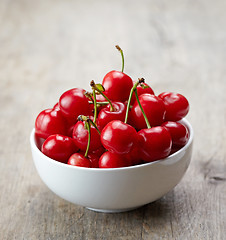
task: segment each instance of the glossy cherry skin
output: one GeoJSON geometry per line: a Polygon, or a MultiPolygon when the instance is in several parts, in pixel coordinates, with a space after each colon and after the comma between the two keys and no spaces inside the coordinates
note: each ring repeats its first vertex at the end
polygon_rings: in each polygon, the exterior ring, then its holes
{"type": "Polygon", "coordinates": [[[59,100],[59,106],[62,112],[69,122],[74,123],[77,121],[77,117],[80,115],[88,115],[92,112],[91,111],[88,99],[84,94],[85,92],[85,90],[80,88],[74,88],[67,91],[62,94],[59,100]]]}
{"type": "Polygon", "coordinates": [[[113,101],[125,102],[129,97],[130,91],[133,86],[133,82],[131,78],[129,76],[122,72],[113,70],[113,71],[110,72],[106,74],[102,82],[102,84],[105,89],[104,93],[107,97],[113,101]]]}
{"type": "MultiPolygon", "coordinates": [[[[68,121],[68,119],[64,117],[65,119],[65,125],[67,125],[67,132],[66,136],[72,137],[72,134],[75,123],[74,121],[70,122],[72,121],[68,121]]],[[[56,103],[53,108],[55,110],[61,111],[60,110],[60,108],[59,103],[56,103]]]]}
{"type": "MultiPolygon", "coordinates": [[[[97,110],[98,114],[103,108],[105,108],[106,105],[99,105],[101,104],[97,105],[99,104],[97,103],[106,102],[106,99],[101,95],[96,95],[97,106],[97,110]]],[[[94,114],[94,105],[95,104],[91,103],[90,104],[91,113],[94,114]]]]}
{"type": "Polygon", "coordinates": [[[166,128],[169,132],[171,136],[172,140],[172,147],[173,149],[177,149],[182,147],[185,146],[188,141],[189,137],[189,132],[186,126],[181,123],[177,122],[167,121],[168,122],[164,122],[161,126],[166,128]]]}
{"type": "Polygon", "coordinates": [[[154,127],[147,129],[143,129],[138,132],[138,135],[141,136],[142,140],[141,149],[140,148],[141,153],[141,157],[144,161],[149,162],[165,158],[170,154],[172,144],[172,140],[170,134],[166,128],[159,126],[155,127],[154,127]]]}
{"type": "Polygon", "coordinates": [[[73,153],[75,154],[71,155],[67,163],[70,165],[75,166],[81,167],[85,167],[89,168],[91,167],[91,163],[88,158],[84,157],[85,156],[80,153],[73,153]]]}
{"type": "MultiPolygon", "coordinates": [[[[99,168],[99,159],[100,157],[103,153],[100,155],[97,154],[92,152],[90,154],[88,151],[88,154],[86,158],[87,159],[90,161],[90,167],[93,168],[99,168]]],[[[84,156],[85,154],[85,152],[79,152],[80,154],[84,156]]]]}
{"type": "MultiPolygon", "coordinates": [[[[151,126],[158,126],[162,124],[164,120],[165,112],[165,108],[164,104],[162,100],[156,96],[149,94],[146,93],[141,95],[140,94],[139,98],[141,105],[148,119],[151,126]]],[[[144,118],[139,105],[137,101],[136,101],[133,106],[130,112],[130,123],[132,123],[134,127],[138,130],[142,129],[147,128],[147,126],[144,118]]]]}
{"type": "Polygon", "coordinates": [[[58,101],[53,107],[54,110],[60,110],[60,107],[58,101]]]}
{"type": "Polygon", "coordinates": [[[99,156],[93,153],[89,153],[88,156],[87,156],[91,164],[91,168],[99,168],[99,156]]]}
{"type": "Polygon", "coordinates": [[[129,166],[129,162],[124,154],[118,154],[112,153],[108,151],[107,151],[100,157],[99,162],[99,168],[116,168],[125,167],[129,166]]]}
{"type": "Polygon", "coordinates": [[[99,102],[105,102],[106,100],[103,95],[99,94],[97,94],[96,97],[96,101],[99,102]]]}
{"type": "MultiPolygon", "coordinates": [[[[140,152],[141,146],[141,140],[140,142],[138,141],[137,140],[137,144],[134,145],[134,146],[129,153],[126,154],[127,159],[131,166],[141,164],[143,161],[141,157],[141,150],[140,152]]],[[[138,136],[139,138],[139,135],[138,136]]]]}
{"type": "MultiPolygon", "coordinates": [[[[96,95],[96,98],[97,104],[101,102],[106,102],[106,99],[101,95],[96,95]]],[[[98,107],[98,112],[99,112],[104,108],[105,108],[106,105],[99,105],[101,104],[97,105],[98,107]]]]}
{"type": "Polygon", "coordinates": [[[35,136],[35,141],[36,145],[41,152],[41,148],[43,144],[46,139],[38,137],[35,132],[34,138],[35,136]]]}
{"type": "Polygon", "coordinates": [[[166,109],[165,120],[166,121],[178,121],[185,117],[187,114],[189,110],[189,103],[187,99],[182,95],[178,93],[168,92],[164,92],[158,95],[163,101],[166,109]]]}
{"type": "Polygon", "coordinates": [[[89,151],[89,153],[97,156],[99,157],[107,150],[102,146],[98,148],[91,151],[89,151]]]}
{"type": "Polygon", "coordinates": [[[45,139],[51,135],[54,134],[59,134],[66,135],[67,133],[67,122],[62,113],[59,109],[46,109],[39,113],[39,114],[36,119],[35,124],[35,133],[37,137],[45,139]]]}
{"type": "Polygon", "coordinates": [[[114,120],[119,120],[124,121],[126,113],[126,106],[124,103],[120,102],[112,102],[112,104],[115,109],[114,111],[109,110],[111,109],[110,103],[100,111],[98,115],[98,124],[100,127],[100,129],[103,129],[107,124],[108,123],[114,120]]]}
{"type": "MultiPolygon", "coordinates": [[[[75,125],[74,127],[72,136],[76,145],[80,150],[85,152],[87,147],[88,141],[88,131],[89,130],[85,129],[85,123],[81,121],[78,121],[75,125]]],[[[95,128],[91,125],[91,139],[89,149],[89,151],[92,151],[101,147],[102,146],[100,138],[100,135],[95,128]]]]}
{"type": "Polygon", "coordinates": [[[125,154],[129,152],[136,143],[137,141],[137,133],[135,129],[131,126],[119,120],[114,120],[110,122],[104,127],[104,128],[101,133],[101,141],[104,147],[109,151],[113,153],[121,154],[125,154]]]}
{"type": "Polygon", "coordinates": [[[70,125],[67,130],[67,136],[71,137],[72,139],[73,135],[73,130],[76,123],[71,125],[70,125]]]}
{"type": "MultiPolygon", "coordinates": [[[[137,86],[137,92],[138,96],[142,95],[142,94],[146,93],[154,95],[154,92],[152,88],[146,83],[142,83],[143,85],[147,87],[148,88],[144,88],[140,85],[137,86]]],[[[131,105],[132,105],[134,104],[136,100],[135,93],[133,93],[131,101],[131,105]]],[[[137,83],[135,82],[137,81],[133,81],[133,84],[137,83]]]]}
{"type": "Polygon", "coordinates": [[[70,156],[74,153],[78,151],[78,148],[76,147],[72,138],[63,135],[57,134],[56,134],[48,137],[43,144],[41,150],[45,155],[53,159],[66,164],[70,156]]]}

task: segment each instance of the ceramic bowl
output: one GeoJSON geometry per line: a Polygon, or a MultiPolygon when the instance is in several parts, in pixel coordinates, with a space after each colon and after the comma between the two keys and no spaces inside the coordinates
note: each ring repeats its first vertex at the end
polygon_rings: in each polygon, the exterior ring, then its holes
{"type": "Polygon", "coordinates": [[[43,154],[36,145],[33,128],[30,137],[30,141],[33,159],[39,175],[43,182],[47,185],[49,189],[62,198],[72,203],[83,206],[96,211],[109,212],[120,212],[134,209],[159,199],[171,190],[178,184],[188,168],[191,158],[192,153],[193,133],[192,127],[186,119],[181,121],[188,127],[190,135],[188,143],[181,149],[175,153],[164,159],[149,163],[129,167],[105,169],[76,167],[61,163],[51,159],[43,154]]]}

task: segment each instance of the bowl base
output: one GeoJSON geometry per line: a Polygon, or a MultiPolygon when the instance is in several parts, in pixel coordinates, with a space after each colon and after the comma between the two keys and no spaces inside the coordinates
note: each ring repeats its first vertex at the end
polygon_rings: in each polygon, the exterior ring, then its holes
{"type": "Polygon", "coordinates": [[[119,209],[102,209],[90,208],[88,207],[86,208],[92,211],[106,213],[117,213],[131,211],[140,207],[140,206],[131,208],[119,209]]]}

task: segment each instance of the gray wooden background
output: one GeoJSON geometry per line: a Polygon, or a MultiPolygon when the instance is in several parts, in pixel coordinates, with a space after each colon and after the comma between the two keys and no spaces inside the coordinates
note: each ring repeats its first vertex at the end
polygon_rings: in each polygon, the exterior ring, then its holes
{"type": "Polygon", "coordinates": [[[123,240],[136,239],[226,239],[226,13],[226,2],[222,0],[156,0],[139,1],[119,0],[110,1],[98,0],[77,1],[73,0],[42,0],[38,1],[20,0],[16,1],[0,0],[0,239],[116,239],[123,240]],[[121,68],[120,55],[114,47],[117,43],[123,48],[125,55],[125,72],[133,78],[144,77],[157,94],[163,91],[181,92],[189,99],[191,107],[188,119],[192,124],[195,132],[194,150],[191,164],[184,178],[175,189],[159,200],[134,211],[116,214],[97,213],[64,201],[50,192],[40,179],[33,164],[29,144],[29,135],[37,115],[41,110],[53,106],[62,92],[72,87],[83,87],[89,90],[89,83],[91,79],[101,82],[103,77],[109,70],[121,68]]]}

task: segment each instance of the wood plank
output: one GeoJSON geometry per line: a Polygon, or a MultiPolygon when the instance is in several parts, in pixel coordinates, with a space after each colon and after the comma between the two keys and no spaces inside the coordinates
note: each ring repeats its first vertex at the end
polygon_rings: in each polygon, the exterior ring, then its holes
{"type": "Polygon", "coordinates": [[[224,239],[226,235],[226,86],[225,78],[226,52],[226,18],[225,11],[226,3],[222,0],[212,1],[208,0],[186,1],[141,1],[133,2],[126,0],[106,1],[60,1],[46,0],[37,2],[25,0],[17,1],[0,1],[0,8],[0,162],[0,188],[1,192],[0,205],[0,239],[122,239],[224,239]],[[29,134],[34,125],[35,118],[41,110],[54,105],[63,91],[76,86],[88,89],[90,80],[101,81],[106,72],[112,69],[120,69],[120,56],[114,47],[118,43],[125,51],[125,71],[135,79],[143,76],[151,85],[157,94],[163,91],[177,91],[188,97],[191,107],[188,117],[194,128],[195,138],[192,161],[187,173],[178,186],[161,199],[131,212],[114,214],[96,213],[82,207],[71,204],[54,195],[41,181],[33,164],[29,147],[29,134]]]}

